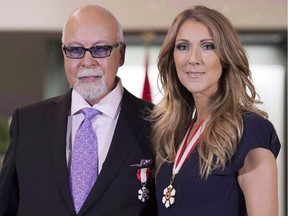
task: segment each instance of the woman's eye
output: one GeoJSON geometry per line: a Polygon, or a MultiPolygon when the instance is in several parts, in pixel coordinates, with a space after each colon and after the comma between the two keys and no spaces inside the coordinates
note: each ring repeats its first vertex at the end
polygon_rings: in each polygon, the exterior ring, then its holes
{"type": "Polygon", "coordinates": [[[189,50],[189,46],[186,44],[177,44],[176,47],[177,50],[184,51],[189,50]]]}
{"type": "Polygon", "coordinates": [[[214,44],[210,43],[206,43],[208,44],[203,44],[202,47],[204,50],[214,50],[215,48],[214,44]]]}

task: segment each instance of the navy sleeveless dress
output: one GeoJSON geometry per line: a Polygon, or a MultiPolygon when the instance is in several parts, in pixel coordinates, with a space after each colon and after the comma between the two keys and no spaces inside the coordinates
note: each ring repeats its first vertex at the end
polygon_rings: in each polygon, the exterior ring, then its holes
{"type": "Polygon", "coordinates": [[[244,132],[240,143],[229,165],[223,170],[214,170],[207,180],[199,178],[199,158],[196,147],[176,176],[173,185],[176,190],[176,200],[174,204],[167,209],[162,202],[163,191],[169,184],[172,172],[173,164],[164,164],[161,168],[156,179],[156,192],[158,207],[158,216],[165,216],[242,216],[246,215],[246,210],[244,197],[237,180],[237,174],[239,170],[244,164],[245,157],[252,149],[260,147],[271,150],[276,158],[280,150],[280,142],[272,124],[268,121],[254,114],[249,113],[244,115],[244,132]]]}

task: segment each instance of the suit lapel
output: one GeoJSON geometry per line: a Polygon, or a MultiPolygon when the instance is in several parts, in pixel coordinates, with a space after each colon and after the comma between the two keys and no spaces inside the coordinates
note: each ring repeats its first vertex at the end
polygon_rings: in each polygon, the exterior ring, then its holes
{"type": "Polygon", "coordinates": [[[129,154],[130,150],[135,143],[140,129],[141,129],[143,122],[139,120],[138,122],[137,120],[139,117],[139,110],[135,106],[132,101],[133,99],[127,91],[125,90],[122,103],[121,110],[117,124],[108,154],[104,163],[100,174],[97,179],[97,180],[81,210],[80,209],[79,216],[86,211],[86,209],[94,203],[98,202],[102,195],[109,186],[123,165],[129,154]]]}
{"type": "Polygon", "coordinates": [[[69,176],[66,159],[66,141],[67,125],[67,121],[71,104],[71,90],[65,96],[59,97],[48,105],[47,114],[48,133],[50,156],[51,154],[52,159],[57,180],[58,180],[58,186],[64,201],[67,207],[71,212],[71,214],[74,214],[74,209],[73,202],[70,190],[69,181],[69,176]]]}

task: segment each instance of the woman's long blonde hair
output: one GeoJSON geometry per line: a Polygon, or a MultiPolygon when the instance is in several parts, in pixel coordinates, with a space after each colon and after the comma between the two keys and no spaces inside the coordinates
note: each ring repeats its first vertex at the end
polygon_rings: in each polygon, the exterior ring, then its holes
{"type": "Polygon", "coordinates": [[[176,151],[183,139],[191,123],[192,115],[195,105],[192,95],[181,83],[178,78],[173,57],[173,53],[175,45],[175,40],[179,29],[186,20],[193,20],[202,23],[208,27],[215,43],[215,50],[221,62],[223,70],[222,75],[219,81],[219,89],[210,99],[209,107],[210,113],[210,118],[197,149],[198,149],[200,164],[200,176],[207,178],[214,168],[224,168],[235,152],[243,132],[243,125],[242,116],[244,112],[253,112],[267,119],[267,114],[256,108],[255,104],[260,103],[257,99],[257,93],[251,81],[251,75],[247,58],[244,49],[236,32],[229,20],[220,13],[216,11],[203,6],[195,6],[194,8],[185,10],[178,15],[169,29],[160,51],[158,59],[159,79],[163,88],[164,97],[153,111],[151,116],[153,123],[152,136],[152,140],[156,154],[156,166],[157,172],[164,162],[172,163],[175,159],[176,151]]]}

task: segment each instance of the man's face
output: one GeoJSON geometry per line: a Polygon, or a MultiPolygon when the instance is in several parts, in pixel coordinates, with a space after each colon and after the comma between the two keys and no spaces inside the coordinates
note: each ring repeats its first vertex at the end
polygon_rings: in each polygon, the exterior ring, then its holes
{"type": "MultiPolygon", "coordinates": [[[[115,80],[118,69],[124,62],[125,45],[123,45],[112,49],[110,56],[102,58],[94,58],[89,51],[86,51],[84,57],[79,59],[74,59],[68,58],[64,53],[64,65],[67,79],[70,85],[90,103],[95,104],[115,87],[115,80]]],[[[63,39],[63,45],[66,47],[83,47],[87,48],[104,45],[111,45],[120,42],[118,38],[117,26],[115,20],[100,13],[95,13],[95,11],[86,11],[86,14],[81,13],[70,18],[64,30],[63,39]]]]}

